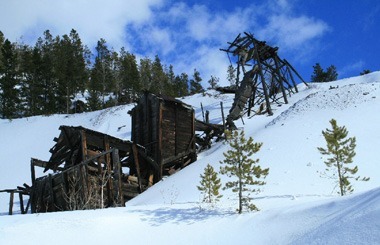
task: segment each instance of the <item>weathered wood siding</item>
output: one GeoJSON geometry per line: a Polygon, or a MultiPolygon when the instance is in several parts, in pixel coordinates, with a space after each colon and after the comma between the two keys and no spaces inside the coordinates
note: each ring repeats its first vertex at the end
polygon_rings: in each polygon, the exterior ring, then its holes
{"type": "Polygon", "coordinates": [[[190,156],[193,162],[195,159],[195,142],[194,138],[195,134],[194,123],[194,110],[189,106],[176,99],[167,97],[159,96],[153,94],[145,93],[140,99],[136,107],[132,109],[131,113],[132,117],[132,136],[131,140],[136,143],[145,147],[148,156],[152,158],[160,166],[160,173],[156,173],[156,181],[161,178],[165,167],[169,167],[182,161],[190,156]]]}

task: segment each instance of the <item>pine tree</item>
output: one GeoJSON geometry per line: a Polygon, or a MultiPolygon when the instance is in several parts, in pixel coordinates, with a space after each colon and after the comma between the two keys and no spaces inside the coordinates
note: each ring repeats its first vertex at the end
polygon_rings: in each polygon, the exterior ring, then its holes
{"type": "Polygon", "coordinates": [[[186,73],[182,73],[180,76],[176,76],[175,81],[174,88],[176,92],[175,95],[175,97],[181,97],[189,95],[189,90],[188,86],[189,80],[188,76],[186,73]]]}
{"type": "Polygon", "coordinates": [[[168,83],[168,79],[166,74],[165,73],[160,59],[158,55],[156,55],[154,60],[152,64],[152,71],[151,69],[152,75],[152,83],[151,83],[149,88],[150,92],[157,94],[167,94],[165,90],[165,88],[167,88],[168,83]]]}
{"type": "Polygon", "coordinates": [[[226,137],[232,149],[229,150],[223,154],[225,158],[223,161],[220,161],[221,164],[225,164],[225,166],[221,167],[220,172],[230,177],[235,177],[236,179],[226,183],[224,189],[232,189],[232,191],[238,193],[239,203],[238,213],[242,213],[243,207],[245,207],[249,210],[258,210],[258,208],[253,204],[251,202],[253,198],[249,196],[251,193],[260,192],[259,188],[250,189],[250,186],[260,186],[266,184],[261,178],[265,179],[269,172],[269,168],[263,170],[259,164],[258,166],[259,159],[252,159],[252,156],[260,150],[262,143],[254,143],[252,137],[247,140],[245,137],[244,131],[239,132],[234,130],[233,133],[226,131],[226,137]]]}
{"type": "Polygon", "coordinates": [[[360,75],[365,75],[370,73],[372,72],[368,69],[364,69],[361,73],[360,71],[360,75]]]}
{"type": "Polygon", "coordinates": [[[123,47],[120,52],[119,65],[119,71],[118,75],[119,75],[118,81],[119,81],[118,87],[118,91],[119,95],[118,97],[119,103],[129,103],[136,99],[138,95],[141,91],[140,76],[137,65],[136,58],[133,54],[127,53],[123,47]]]}
{"type": "Polygon", "coordinates": [[[338,74],[334,65],[331,65],[331,66],[327,68],[326,73],[319,63],[316,63],[315,67],[314,65],[313,68],[313,73],[311,77],[311,82],[328,82],[337,80],[338,76],[338,74]]]}
{"type": "Polygon", "coordinates": [[[208,82],[210,86],[209,85],[208,89],[213,89],[217,88],[219,82],[219,78],[212,75],[211,76],[211,77],[208,81],[208,82]]]}
{"type": "Polygon", "coordinates": [[[3,118],[11,119],[18,116],[18,111],[20,104],[19,89],[18,91],[19,81],[19,77],[17,66],[17,55],[15,51],[14,45],[7,38],[3,44],[0,51],[2,58],[2,66],[0,72],[0,112],[3,118]]]}
{"type": "Polygon", "coordinates": [[[147,57],[145,58],[140,59],[139,70],[140,78],[140,82],[142,90],[149,90],[153,80],[152,79],[152,61],[147,57]]]}
{"type": "Polygon", "coordinates": [[[105,39],[100,39],[97,43],[96,49],[97,55],[95,59],[95,63],[92,69],[91,74],[91,79],[90,83],[93,83],[93,89],[99,89],[95,94],[99,92],[102,99],[102,107],[104,107],[106,103],[105,98],[108,93],[115,91],[115,80],[114,73],[112,67],[113,62],[112,57],[112,53],[107,46],[105,39]]]}
{"type": "Polygon", "coordinates": [[[360,179],[360,176],[355,178],[354,175],[359,171],[357,166],[350,168],[344,165],[352,163],[355,155],[356,139],[355,137],[346,138],[348,134],[348,131],[345,126],[339,127],[335,119],[331,119],[330,122],[332,129],[326,129],[326,131],[321,131],[325,139],[327,144],[327,148],[318,147],[318,149],[322,155],[326,155],[330,156],[325,162],[327,167],[325,173],[329,172],[329,168],[334,168],[337,174],[333,173],[331,177],[337,180],[339,188],[339,192],[338,193],[342,196],[352,192],[354,190],[349,180],[352,179],[364,181],[368,181],[370,179],[365,177],[360,179]]]}
{"type": "Polygon", "coordinates": [[[221,185],[221,181],[214,169],[209,163],[204,170],[204,174],[199,176],[201,177],[200,186],[197,186],[198,190],[203,194],[203,202],[210,203],[214,203],[218,201],[223,196],[219,194],[219,192],[221,185]]]}
{"type": "Polygon", "coordinates": [[[200,77],[200,73],[195,68],[194,70],[193,79],[190,80],[190,94],[192,95],[197,93],[201,93],[205,91],[204,90],[201,84],[202,78],[200,77]]]}
{"type": "Polygon", "coordinates": [[[235,86],[236,84],[236,79],[235,70],[233,66],[231,65],[228,66],[227,75],[227,79],[230,83],[231,86],[235,86]]]}

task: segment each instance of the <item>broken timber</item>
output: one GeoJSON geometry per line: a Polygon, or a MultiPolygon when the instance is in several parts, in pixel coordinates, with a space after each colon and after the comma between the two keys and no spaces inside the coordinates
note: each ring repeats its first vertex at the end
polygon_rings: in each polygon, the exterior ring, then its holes
{"type": "MultiPolygon", "coordinates": [[[[54,139],[56,143],[50,150],[51,156],[48,162],[36,159],[31,159],[31,174],[32,182],[30,203],[32,212],[48,212],[65,210],[88,209],[119,206],[123,206],[124,202],[136,196],[158,181],[164,176],[175,172],[196,160],[195,133],[196,125],[201,125],[195,121],[193,108],[173,98],[145,93],[141,98],[135,108],[130,111],[132,118],[132,138],[133,142],[119,139],[105,134],[81,127],[61,126],[59,137],[54,139]],[[54,171],[46,176],[36,178],[35,167],[40,167],[47,171],[54,171]]],[[[202,127],[211,127],[207,123],[202,127]]]]}
{"type": "Polygon", "coordinates": [[[234,121],[240,118],[247,112],[249,117],[254,105],[259,107],[257,114],[265,112],[271,115],[273,114],[271,104],[275,103],[279,104],[283,103],[287,104],[289,95],[298,92],[297,83],[302,82],[307,85],[297,71],[292,67],[288,61],[279,57],[277,53],[279,47],[272,47],[267,45],[265,41],[260,41],[253,37],[253,35],[245,32],[243,35],[239,34],[231,44],[230,41],[228,49],[220,49],[227,53],[231,62],[230,54],[236,59],[236,89],[232,88],[218,89],[222,92],[235,92],[235,98],[227,119],[228,127],[235,128],[234,121]],[[243,74],[243,78],[240,81],[240,74],[243,74]]]}

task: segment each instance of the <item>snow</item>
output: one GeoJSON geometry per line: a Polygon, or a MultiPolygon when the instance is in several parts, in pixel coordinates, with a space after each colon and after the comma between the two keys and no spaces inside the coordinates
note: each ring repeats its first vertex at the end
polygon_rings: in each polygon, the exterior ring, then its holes
{"type": "MultiPolygon", "coordinates": [[[[214,207],[200,203],[202,197],[196,187],[199,183],[199,176],[209,162],[217,171],[228,145],[215,141],[212,148],[200,154],[197,161],[176,174],[161,181],[128,203],[124,208],[7,216],[9,196],[0,192],[0,244],[51,244],[67,244],[82,241],[89,244],[117,243],[156,244],[378,244],[380,240],[380,183],[377,157],[378,143],[380,139],[380,84],[380,71],[366,75],[322,84],[299,85],[300,92],[289,97],[289,104],[273,107],[274,116],[263,115],[236,121],[238,128],[244,128],[246,136],[252,136],[255,141],[263,142],[263,146],[256,156],[263,168],[270,168],[263,191],[255,196],[254,202],[261,211],[236,215],[237,195],[227,190],[222,191],[222,200],[214,207]],[[340,125],[345,125],[349,131],[349,136],[355,136],[357,140],[356,156],[353,163],[359,167],[358,175],[372,178],[367,182],[354,182],[354,194],[343,197],[337,196],[334,181],[319,175],[325,169],[324,160],[316,147],[326,147],[321,131],[330,127],[329,120],[333,117],[340,125]]],[[[0,158],[2,169],[0,173],[0,189],[13,188],[24,183],[30,184],[30,157],[49,160],[49,149],[54,145],[53,138],[59,136],[59,125],[79,125],[124,139],[130,139],[130,117],[127,113],[134,105],[126,105],[84,114],[43,116],[12,120],[0,120],[0,158]]],[[[212,91],[205,96],[200,94],[180,99],[196,108],[196,118],[202,119],[201,102],[204,109],[210,111],[211,123],[221,123],[220,101],[223,101],[224,112],[227,116],[233,100],[233,95],[220,95],[212,91]]],[[[227,177],[222,176],[222,182],[227,182],[227,177]]]]}

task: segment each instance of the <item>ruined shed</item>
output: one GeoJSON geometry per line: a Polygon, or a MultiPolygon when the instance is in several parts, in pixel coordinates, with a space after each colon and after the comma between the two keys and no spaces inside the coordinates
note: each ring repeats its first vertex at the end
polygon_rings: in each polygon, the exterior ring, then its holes
{"type": "Polygon", "coordinates": [[[195,126],[194,109],[190,106],[176,99],[169,97],[160,95],[156,95],[145,92],[139,100],[137,106],[130,111],[132,118],[132,135],[131,140],[136,143],[144,147],[149,157],[153,159],[158,164],[158,170],[154,174],[154,180],[155,182],[161,179],[163,175],[167,175],[179,169],[196,160],[195,133],[195,126]]]}
{"type": "Polygon", "coordinates": [[[49,150],[52,154],[49,161],[44,161],[36,159],[32,159],[31,163],[32,177],[31,200],[31,209],[33,213],[67,210],[86,209],[100,208],[114,206],[123,206],[125,201],[130,199],[136,196],[147,188],[149,184],[147,179],[142,178],[140,173],[146,166],[140,166],[139,161],[145,153],[142,147],[126,140],[122,140],[105,134],[81,127],[63,126],[59,128],[61,131],[59,137],[53,140],[57,143],[49,150]],[[39,178],[35,178],[35,166],[44,168],[45,171],[52,170],[55,172],[39,178]],[[134,176],[129,174],[129,169],[138,169],[134,176]]]}

